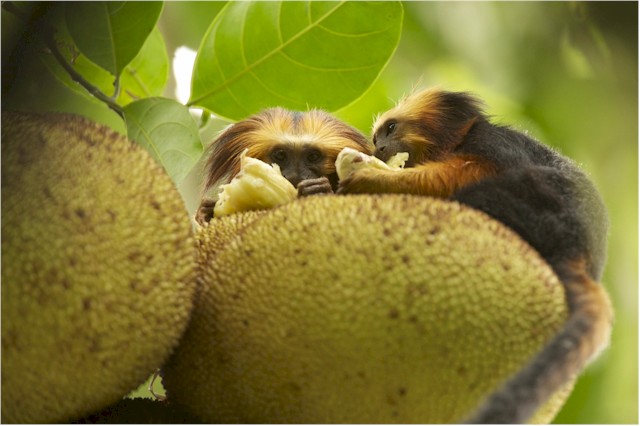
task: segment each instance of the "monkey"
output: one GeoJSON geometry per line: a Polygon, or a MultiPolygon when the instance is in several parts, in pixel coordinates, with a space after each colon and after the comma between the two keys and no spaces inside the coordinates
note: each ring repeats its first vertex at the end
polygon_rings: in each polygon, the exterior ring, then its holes
{"type": "Polygon", "coordinates": [[[277,106],[262,111],[228,127],[207,148],[207,159],[201,203],[196,214],[196,221],[201,224],[211,221],[216,197],[211,195],[223,184],[229,183],[240,171],[240,155],[247,148],[247,155],[271,164],[278,164],[284,177],[297,188],[299,197],[332,193],[337,189],[338,179],[335,169],[335,159],[343,148],[348,147],[367,154],[373,154],[373,145],[361,132],[322,110],[314,109],[304,112],[291,111],[277,106]]]}
{"type": "Polygon", "coordinates": [[[599,283],[605,265],[608,218],[605,206],[595,187],[573,161],[529,136],[509,127],[491,123],[480,101],[469,93],[427,89],[410,95],[375,120],[373,131],[374,155],[384,161],[398,152],[409,152],[409,158],[402,170],[392,171],[368,169],[356,170],[339,184],[338,194],[361,193],[405,193],[449,199],[482,211],[512,229],[540,253],[562,282],[569,314],[567,321],[555,336],[519,371],[487,398],[465,423],[525,423],[559,386],[574,378],[608,343],[613,319],[613,312],[607,293],[599,283]]]}

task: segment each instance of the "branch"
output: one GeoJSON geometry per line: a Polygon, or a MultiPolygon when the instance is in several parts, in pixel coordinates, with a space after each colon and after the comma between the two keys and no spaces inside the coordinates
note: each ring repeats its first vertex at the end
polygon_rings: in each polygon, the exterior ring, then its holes
{"type": "Polygon", "coordinates": [[[44,37],[43,39],[53,55],[60,64],[67,72],[73,80],[79,84],[84,88],[92,95],[108,105],[107,106],[124,118],[124,113],[122,108],[112,99],[103,93],[89,82],[70,65],[58,49],[53,33],[52,32],[50,37],[44,37]]]}
{"type": "MultiPolygon", "coordinates": [[[[79,84],[93,96],[106,104],[111,109],[115,112],[122,118],[124,118],[124,112],[121,106],[112,99],[106,95],[88,81],[79,73],[71,65],[62,54],[58,48],[55,37],[55,29],[45,22],[40,22],[40,29],[35,31],[48,48],[58,62],[75,82],[79,84]]],[[[11,13],[29,25],[31,20],[18,8],[11,2],[2,2],[2,8],[11,13]]]]}

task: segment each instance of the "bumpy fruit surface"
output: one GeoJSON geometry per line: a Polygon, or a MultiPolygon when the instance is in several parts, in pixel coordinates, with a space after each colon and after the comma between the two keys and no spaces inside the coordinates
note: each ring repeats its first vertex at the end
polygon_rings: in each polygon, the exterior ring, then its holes
{"type": "Polygon", "coordinates": [[[76,116],[58,114],[44,115],[2,112],[2,421],[10,423],[65,422],[99,410],[115,402],[145,380],[169,355],[184,330],[190,313],[195,285],[195,250],[189,218],[180,196],[169,177],[142,148],[108,129],[76,116]]]}
{"type": "MultiPolygon", "coordinates": [[[[170,401],[182,405],[205,422],[280,423],[457,423],[469,415],[492,390],[521,367],[556,333],[568,316],[562,285],[540,256],[509,229],[481,213],[454,203],[423,197],[397,195],[308,197],[268,211],[248,225],[214,220],[196,236],[200,242],[200,287],[192,319],[178,350],[164,368],[164,381],[170,401]],[[226,230],[239,230],[233,238],[226,230]]],[[[533,422],[549,422],[565,400],[573,384],[566,385],[537,414],[533,422]]]]}

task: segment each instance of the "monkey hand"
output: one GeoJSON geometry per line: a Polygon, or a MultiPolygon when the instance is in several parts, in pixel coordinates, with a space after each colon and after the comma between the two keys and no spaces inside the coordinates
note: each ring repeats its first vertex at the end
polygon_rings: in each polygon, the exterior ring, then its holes
{"type": "Polygon", "coordinates": [[[352,172],[344,179],[340,180],[338,188],[336,192],[338,194],[369,193],[378,193],[393,192],[388,184],[393,181],[393,178],[397,172],[393,171],[369,168],[363,168],[352,172]]]}
{"type": "Polygon", "coordinates": [[[363,169],[396,170],[401,169],[408,158],[408,153],[398,153],[389,159],[387,163],[375,157],[348,147],[342,150],[336,159],[335,163],[337,176],[341,180],[346,178],[353,172],[363,169]]]}
{"type": "Polygon", "coordinates": [[[408,158],[409,154],[404,152],[398,153],[391,157],[386,163],[377,158],[349,148],[344,148],[337,157],[336,162],[336,171],[340,180],[340,184],[337,193],[341,194],[352,193],[372,193],[389,192],[386,188],[391,188],[388,184],[390,179],[396,173],[403,171],[403,167],[408,158]]]}
{"type": "Polygon", "coordinates": [[[208,198],[203,198],[199,207],[195,214],[194,219],[200,226],[204,226],[207,223],[213,218],[214,214],[214,208],[216,200],[208,198]]]}
{"type": "Polygon", "coordinates": [[[297,184],[298,197],[302,197],[311,195],[322,194],[332,194],[333,192],[329,179],[326,177],[319,177],[321,178],[310,179],[306,179],[297,184]]]}

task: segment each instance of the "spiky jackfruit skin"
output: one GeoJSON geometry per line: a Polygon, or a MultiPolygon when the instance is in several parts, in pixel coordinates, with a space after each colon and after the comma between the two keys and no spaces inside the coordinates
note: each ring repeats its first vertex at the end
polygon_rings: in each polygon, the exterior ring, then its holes
{"type": "Polygon", "coordinates": [[[146,379],[169,355],[181,335],[188,320],[195,288],[195,247],[189,217],[179,194],[168,176],[142,148],[106,128],[76,116],[59,114],[42,115],[2,112],[2,422],[33,423],[67,421],[96,411],[115,402],[146,379]]]}
{"type": "MultiPolygon", "coordinates": [[[[461,421],[508,376],[518,370],[559,329],[568,316],[563,287],[548,265],[512,231],[480,212],[452,202],[405,195],[308,197],[269,211],[223,245],[200,246],[201,286],[191,322],[179,347],[164,368],[164,384],[170,401],[183,405],[205,422],[280,423],[441,423],[461,421]]],[[[533,422],[548,422],[554,417],[573,386],[569,384],[539,411],[533,422]]],[[[224,231],[224,223],[214,221],[198,238],[202,242],[224,231]]]]}
{"type": "MultiPolygon", "coordinates": [[[[198,261],[199,269],[203,267],[208,268],[209,261],[231,240],[237,237],[245,227],[249,226],[266,212],[265,210],[251,210],[232,214],[216,218],[202,226],[198,225],[196,235],[196,243],[198,247],[198,261]]],[[[197,276],[203,276],[200,272],[197,276]]]]}

